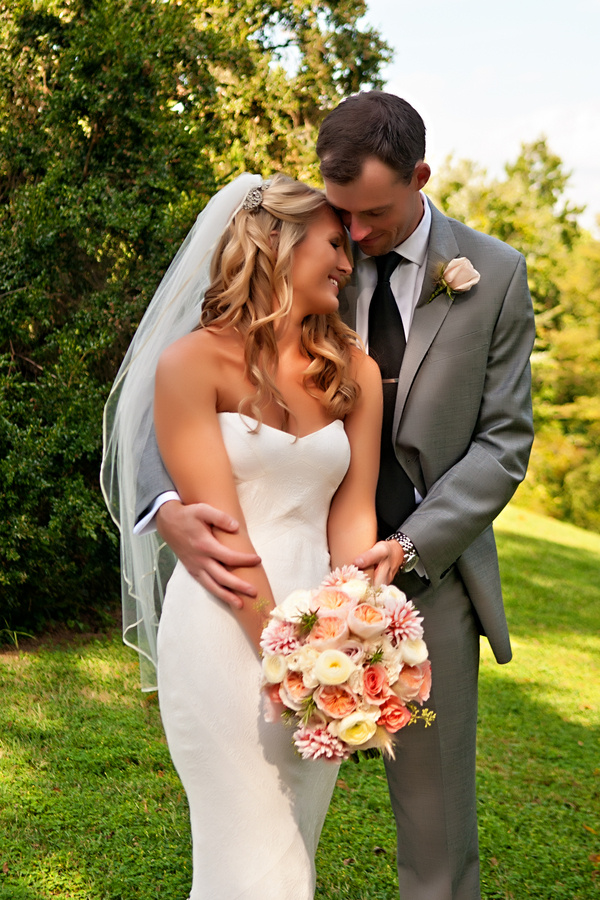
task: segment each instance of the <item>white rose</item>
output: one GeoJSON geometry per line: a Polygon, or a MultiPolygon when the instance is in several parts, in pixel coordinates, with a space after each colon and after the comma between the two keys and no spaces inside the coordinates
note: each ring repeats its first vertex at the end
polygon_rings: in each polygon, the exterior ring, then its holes
{"type": "Polygon", "coordinates": [[[394,585],[383,585],[377,598],[383,603],[389,600],[396,602],[405,602],[407,598],[405,593],[400,590],[394,585]]]}
{"type": "Polygon", "coordinates": [[[452,291],[459,292],[465,292],[478,283],[480,279],[480,275],[467,258],[461,257],[452,260],[448,263],[443,272],[443,278],[445,282],[452,291]]]}
{"type": "Polygon", "coordinates": [[[321,683],[314,673],[314,669],[310,669],[306,671],[303,671],[302,676],[303,682],[306,687],[311,690],[317,688],[321,683]]]}
{"type": "Polygon", "coordinates": [[[310,613],[310,608],[309,603],[313,595],[313,591],[301,590],[296,590],[287,597],[276,607],[271,612],[271,617],[282,621],[287,620],[297,620],[299,616],[305,613],[310,613]]]}
{"type": "Polygon", "coordinates": [[[263,674],[265,679],[268,683],[275,684],[281,683],[287,672],[288,668],[288,664],[286,658],[281,655],[272,655],[263,657],[262,666],[263,674]]]}
{"type": "Polygon", "coordinates": [[[320,684],[332,685],[341,684],[347,680],[354,668],[353,664],[345,654],[336,649],[327,649],[320,654],[314,666],[312,673],[320,684]]]}
{"type": "Polygon", "coordinates": [[[292,671],[302,671],[303,674],[312,669],[320,654],[318,650],[309,645],[303,645],[286,657],[289,669],[292,671]]]}
{"type": "Polygon", "coordinates": [[[401,657],[403,662],[410,666],[414,666],[419,665],[427,659],[428,655],[428,651],[425,643],[422,639],[408,640],[409,639],[400,641],[399,649],[401,653],[401,657]]]}
{"type": "Polygon", "coordinates": [[[375,721],[372,716],[361,712],[354,712],[337,722],[332,722],[328,728],[329,731],[348,744],[352,746],[357,746],[370,740],[376,732],[377,728],[375,721]]]}
{"type": "Polygon", "coordinates": [[[375,721],[380,717],[381,713],[381,707],[376,705],[370,704],[362,697],[358,702],[357,708],[362,714],[367,716],[375,721]]]}
{"type": "Polygon", "coordinates": [[[350,688],[355,694],[362,695],[364,680],[364,671],[362,667],[356,667],[350,675],[348,679],[348,684],[350,688]]]}
{"type": "Polygon", "coordinates": [[[358,579],[351,579],[340,586],[339,590],[341,590],[350,597],[359,601],[363,599],[369,590],[370,586],[368,582],[358,579]]]}

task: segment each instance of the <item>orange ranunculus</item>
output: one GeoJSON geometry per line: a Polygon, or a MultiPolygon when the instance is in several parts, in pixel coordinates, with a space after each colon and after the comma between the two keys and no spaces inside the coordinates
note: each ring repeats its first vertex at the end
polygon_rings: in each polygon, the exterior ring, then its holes
{"type": "Polygon", "coordinates": [[[341,719],[353,712],[356,708],[356,699],[350,689],[343,685],[322,685],[314,692],[314,699],[316,704],[324,713],[332,718],[341,719]]]}

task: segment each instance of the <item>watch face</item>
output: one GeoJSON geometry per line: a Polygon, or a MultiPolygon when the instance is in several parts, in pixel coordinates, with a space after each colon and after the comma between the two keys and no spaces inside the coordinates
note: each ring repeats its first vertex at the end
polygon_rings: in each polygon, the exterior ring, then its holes
{"type": "Polygon", "coordinates": [[[401,568],[401,571],[408,572],[412,570],[418,564],[418,555],[414,554],[409,556],[401,568]]]}

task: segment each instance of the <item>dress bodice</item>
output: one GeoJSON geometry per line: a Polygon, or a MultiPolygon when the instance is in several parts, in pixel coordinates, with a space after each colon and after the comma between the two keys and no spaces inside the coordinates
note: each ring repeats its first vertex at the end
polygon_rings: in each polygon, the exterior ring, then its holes
{"type": "Polygon", "coordinates": [[[250,430],[257,425],[254,419],[231,412],[219,413],[219,421],[242,509],[253,545],[262,558],[276,601],[281,602],[290,590],[290,574],[294,572],[315,573],[313,583],[293,585],[298,588],[315,588],[329,566],[327,542],[327,519],[332,498],[345,475],[350,461],[350,446],[341,420],[336,420],[323,428],[299,438],[263,423],[257,433],[250,430]]]}

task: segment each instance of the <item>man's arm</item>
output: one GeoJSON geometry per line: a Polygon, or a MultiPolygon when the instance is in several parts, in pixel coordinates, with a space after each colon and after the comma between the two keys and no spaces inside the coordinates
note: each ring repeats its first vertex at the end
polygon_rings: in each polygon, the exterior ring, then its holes
{"type": "MultiPolygon", "coordinates": [[[[490,347],[480,410],[471,443],[463,457],[432,485],[423,501],[399,529],[412,540],[434,587],[438,585],[442,576],[467,548],[490,524],[510,499],[525,475],[533,436],[529,358],[533,344],[535,329],[532,306],[527,285],[525,261],[521,258],[516,266],[496,322],[490,347]]],[[[357,564],[370,565],[379,560],[376,546],[357,560],[357,564]]]]}

